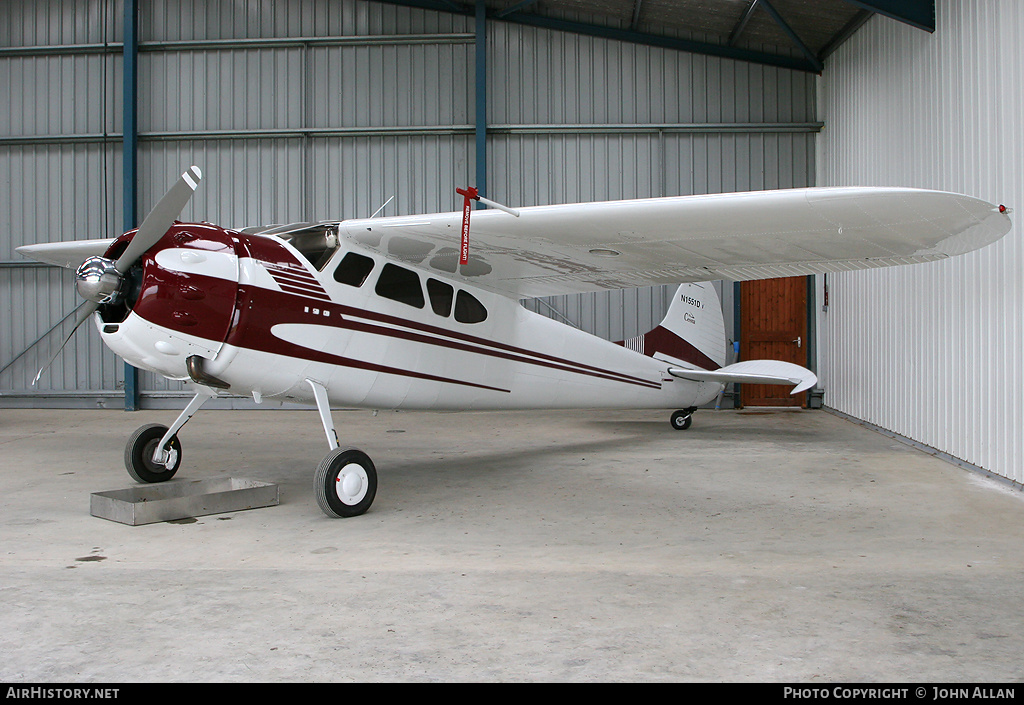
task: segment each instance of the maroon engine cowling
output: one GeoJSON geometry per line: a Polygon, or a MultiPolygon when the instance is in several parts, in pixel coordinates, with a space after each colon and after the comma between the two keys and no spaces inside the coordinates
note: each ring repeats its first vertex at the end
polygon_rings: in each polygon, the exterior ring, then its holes
{"type": "MultiPolygon", "coordinates": [[[[200,263],[205,253],[222,253],[237,256],[238,241],[230,231],[212,225],[177,222],[125,275],[125,283],[120,300],[100,307],[101,318],[106,324],[123,322],[131,312],[156,325],[189,335],[220,343],[226,339],[235,316],[238,288],[237,275],[233,281],[201,273],[202,266],[189,266],[188,260],[200,263]],[[158,254],[169,249],[177,250],[175,254],[184,264],[181,268],[166,268],[157,263],[158,254]]],[[[136,231],[129,231],[114,241],[104,256],[114,260],[124,251],[136,231]]]]}

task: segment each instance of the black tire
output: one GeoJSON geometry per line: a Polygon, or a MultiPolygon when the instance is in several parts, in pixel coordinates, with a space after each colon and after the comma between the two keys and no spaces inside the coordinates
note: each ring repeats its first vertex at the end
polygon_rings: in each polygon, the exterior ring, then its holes
{"type": "Polygon", "coordinates": [[[131,435],[126,445],[124,457],[126,468],[130,476],[138,482],[147,483],[163,482],[171,479],[180,466],[182,458],[182,448],[177,436],[173,436],[169,443],[170,450],[174,453],[174,462],[170,468],[152,462],[152,458],[158,443],[169,428],[159,424],[149,424],[139,428],[131,435]]]}
{"type": "Polygon", "coordinates": [[[692,422],[692,412],[680,410],[675,412],[671,415],[670,422],[672,426],[675,430],[685,430],[689,428],[692,422]]]}
{"type": "Polygon", "coordinates": [[[314,491],[319,506],[326,515],[333,518],[342,518],[358,516],[366,512],[374,500],[377,487],[377,475],[373,463],[366,454],[356,448],[339,448],[332,451],[321,461],[314,475],[314,491]]]}

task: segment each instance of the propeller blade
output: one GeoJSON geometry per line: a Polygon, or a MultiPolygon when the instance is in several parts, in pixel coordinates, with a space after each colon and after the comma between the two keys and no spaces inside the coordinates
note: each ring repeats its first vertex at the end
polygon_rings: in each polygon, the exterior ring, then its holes
{"type": "Polygon", "coordinates": [[[191,197],[202,178],[201,170],[195,166],[191,166],[162,198],[145,219],[126,249],[116,262],[116,269],[123,274],[149,249],[158,242],[171,227],[191,197]]]}
{"type": "Polygon", "coordinates": [[[104,239],[82,240],[66,242],[53,242],[19,246],[15,250],[20,254],[34,260],[61,267],[75,270],[87,259],[91,256],[102,256],[114,241],[114,237],[104,239]]]}
{"type": "Polygon", "coordinates": [[[39,370],[32,383],[33,386],[38,382],[43,372],[51,365],[73,336],[79,326],[89,318],[98,308],[100,304],[90,301],[86,301],[81,304],[77,310],[77,314],[75,323],[71,331],[65,338],[62,344],[43,367],[39,370]]]}

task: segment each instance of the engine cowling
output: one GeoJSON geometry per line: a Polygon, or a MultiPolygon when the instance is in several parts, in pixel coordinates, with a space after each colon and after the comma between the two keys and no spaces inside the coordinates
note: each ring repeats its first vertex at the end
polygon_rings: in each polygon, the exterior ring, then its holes
{"type": "MultiPolygon", "coordinates": [[[[176,379],[189,378],[188,358],[195,355],[212,362],[221,353],[235,317],[238,298],[239,264],[237,241],[230,231],[209,224],[176,224],[125,273],[119,295],[99,306],[97,324],[105,343],[115,352],[133,365],[176,379]]],[[[114,242],[103,257],[113,261],[123,252],[134,233],[130,231],[114,242]]]]}

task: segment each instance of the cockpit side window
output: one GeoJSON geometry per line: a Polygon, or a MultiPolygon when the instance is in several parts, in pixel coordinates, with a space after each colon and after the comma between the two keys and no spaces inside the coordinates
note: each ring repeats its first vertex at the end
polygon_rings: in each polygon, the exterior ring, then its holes
{"type": "Polygon", "coordinates": [[[415,272],[387,262],[383,267],[375,288],[376,293],[382,297],[401,302],[417,308],[424,308],[425,302],[422,287],[418,276],[415,272]]]}
{"type": "Polygon", "coordinates": [[[349,251],[343,258],[334,272],[334,280],[355,287],[361,287],[374,267],[374,261],[369,257],[349,251]]]}
{"type": "Polygon", "coordinates": [[[337,234],[331,229],[316,229],[308,232],[297,232],[288,239],[289,243],[299,251],[317,270],[322,271],[329,261],[339,245],[337,234]]]}
{"type": "Polygon", "coordinates": [[[432,278],[427,278],[427,290],[430,300],[433,312],[439,316],[443,317],[447,317],[451,314],[454,297],[454,288],[450,285],[432,278]]]}

